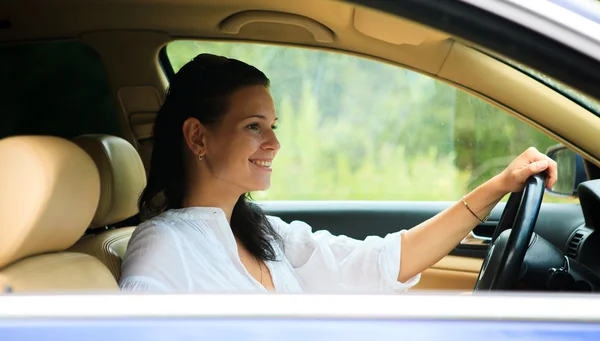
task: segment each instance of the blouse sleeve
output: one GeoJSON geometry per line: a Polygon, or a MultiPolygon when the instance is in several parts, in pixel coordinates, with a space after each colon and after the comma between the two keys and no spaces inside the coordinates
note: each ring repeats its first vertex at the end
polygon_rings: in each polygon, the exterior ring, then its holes
{"type": "Polygon", "coordinates": [[[119,285],[122,292],[157,292],[188,291],[187,278],[187,272],[182,259],[181,248],[168,221],[161,225],[148,221],[137,227],[130,240],[121,267],[122,273],[119,285]]]}
{"type": "Polygon", "coordinates": [[[405,291],[418,283],[422,275],[418,274],[405,282],[399,282],[398,277],[400,269],[401,242],[404,231],[389,234],[384,237],[370,236],[363,240],[356,240],[343,235],[335,236],[324,230],[313,232],[309,225],[300,221],[294,221],[288,224],[279,218],[270,217],[271,222],[277,229],[284,241],[284,254],[294,269],[304,288],[311,291],[337,291],[341,290],[363,292],[396,292],[405,291]]]}

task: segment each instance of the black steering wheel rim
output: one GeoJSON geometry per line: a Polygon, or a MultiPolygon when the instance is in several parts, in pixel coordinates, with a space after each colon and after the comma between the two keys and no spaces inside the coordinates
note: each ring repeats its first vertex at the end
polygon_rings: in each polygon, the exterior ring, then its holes
{"type": "Polygon", "coordinates": [[[545,191],[546,173],[544,172],[530,177],[526,181],[525,187],[521,192],[511,193],[493,236],[480,272],[474,291],[509,290],[513,287],[519,276],[525,255],[531,240],[545,191]]]}

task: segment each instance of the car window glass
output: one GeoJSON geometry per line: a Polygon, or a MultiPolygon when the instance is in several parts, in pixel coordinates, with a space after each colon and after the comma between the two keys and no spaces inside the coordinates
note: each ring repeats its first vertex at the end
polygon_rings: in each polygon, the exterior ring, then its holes
{"type": "MultiPolygon", "coordinates": [[[[168,60],[175,72],[199,53],[212,53],[239,59],[258,67],[271,79],[271,88],[280,120],[277,132],[282,148],[274,162],[271,189],[253,195],[257,200],[365,200],[454,201],[500,171],[529,146],[535,146],[542,152],[557,142],[523,122],[481,99],[425,75],[373,60],[331,52],[268,45],[193,41],[176,41],[166,46],[168,60]]],[[[572,202],[577,199],[553,197],[546,194],[545,201],[572,202]]]]}

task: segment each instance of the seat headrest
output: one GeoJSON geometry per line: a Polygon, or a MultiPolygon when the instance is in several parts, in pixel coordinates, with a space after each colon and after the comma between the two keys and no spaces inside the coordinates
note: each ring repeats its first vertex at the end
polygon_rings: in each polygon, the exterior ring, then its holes
{"type": "Polygon", "coordinates": [[[117,136],[92,134],[94,135],[84,135],[74,138],[73,141],[88,153],[94,161],[100,173],[101,190],[99,203],[91,227],[102,227],[119,222],[133,216],[138,213],[138,199],[146,185],[146,172],[142,161],[136,149],[127,141],[117,136]]]}
{"type": "Polygon", "coordinates": [[[64,250],[70,247],[81,237],[92,220],[99,200],[100,190],[99,174],[93,160],[80,148],[70,141],[61,138],[48,136],[16,136],[0,140],[0,209],[0,268],[22,258],[41,253],[64,250]]]}

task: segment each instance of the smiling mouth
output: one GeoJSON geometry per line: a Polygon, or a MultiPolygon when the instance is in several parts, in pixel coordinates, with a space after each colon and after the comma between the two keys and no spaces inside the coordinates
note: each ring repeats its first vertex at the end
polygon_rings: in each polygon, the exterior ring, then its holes
{"type": "Polygon", "coordinates": [[[255,165],[264,169],[271,169],[271,161],[255,160],[249,160],[251,163],[255,165]]]}

